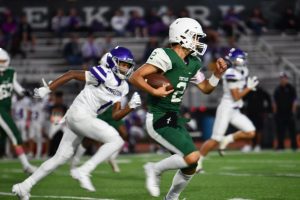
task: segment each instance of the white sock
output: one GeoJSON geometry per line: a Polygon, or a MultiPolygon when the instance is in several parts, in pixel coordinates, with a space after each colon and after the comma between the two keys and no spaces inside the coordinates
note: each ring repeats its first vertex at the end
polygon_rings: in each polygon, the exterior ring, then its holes
{"type": "Polygon", "coordinates": [[[79,163],[81,158],[84,154],[86,152],[86,148],[81,144],[77,147],[77,149],[71,161],[71,168],[72,168],[76,167],[79,163]]]}
{"type": "Polygon", "coordinates": [[[88,173],[90,173],[101,163],[106,160],[116,152],[120,150],[124,143],[123,140],[119,139],[117,139],[117,140],[113,142],[109,142],[102,145],[94,155],[85,163],[80,167],[80,170],[82,170],[88,173]]]}
{"type": "Polygon", "coordinates": [[[198,163],[201,163],[202,165],[204,158],[205,160],[205,156],[201,155],[198,161],[198,163]]]}
{"type": "Polygon", "coordinates": [[[184,158],[177,154],[175,154],[158,162],[154,164],[155,170],[158,174],[160,174],[165,171],[175,169],[181,169],[187,167],[188,167],[188,165],[185,161],[184,158]]]}
{"type": "Polygon", "coordinates": [[[116,159],[119,154],[119,151],[116,152],[110,157],[108,161],[112,168],[114,172],[120,172],[120,169],[117,163],[116,159]]]}
{"type": "Polygon", "coordinates": [[[235,141],[234,140],[233,134],[230,134],[226,136],[226,138],[230,144],[231,143],[235,141]]]}
{"type": "Polygon", "coordinates": [[[206,157],[201,155],[199,159],[197,165],[198,163],[198,167],[196,167],[202,169],[203,167],[203,161],[205,158],[206,157]]]}
{"type": "Polygon", "coordinates": [[[30,166],[30,164],[25,154],[26,153],[21,153],[23,154],[18,155],[18,159],[19,159],[23,167],[24,168],[28,168],[26,167],[30,166]]]}
{"type": "Polygon", "coordinates": [[[168,193],[166,196],[166,200],[175,200],[179,199],[180,194],[185,188],[188,184],[193,176],[194,175],[187,175],[182,173],[181,170],[178,170],[173,179],[173,181],[168,193]]]}
{"type": "Polygon", "coordinates": [[[36,158],[40,158],[42,153],[42,148],[43,144],[42,139],[39,139],[36,144],[37,148],[36,153],[36,157],[35,155],[36,158]]]}

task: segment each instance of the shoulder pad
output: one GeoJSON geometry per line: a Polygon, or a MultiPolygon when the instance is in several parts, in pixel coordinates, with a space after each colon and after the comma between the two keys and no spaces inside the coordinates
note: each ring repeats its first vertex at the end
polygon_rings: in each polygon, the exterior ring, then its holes
{"type": "Polygon", "coordinates": [[[228,80],[237,80],[241,79],[241,74],[236,70],[232,68],[230,68],[227,70],[226,71],[224,75],[224,78],[228,80]]]}

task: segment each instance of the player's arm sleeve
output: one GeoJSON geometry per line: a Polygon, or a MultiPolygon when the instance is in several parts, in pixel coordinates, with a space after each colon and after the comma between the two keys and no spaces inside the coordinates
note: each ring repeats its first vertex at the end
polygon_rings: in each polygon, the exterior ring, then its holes
{"type": "Polygon", "coordinates": [[[196,74],[190,79],[190,82],[197,85],[205,80],[205,77],[203,73],[199,70],[198,70],[196,74]]]}
{"type": "Polygon", "coordinates": [[[160,69],[164,72],[168,71],[168,70],[172,69],[172,63],[169,57],[166,53],[162,48],[156,48],[151,54],[146,62],[148,64],[150,64],[155,66],[160,69]]]}
{"type": "Polygon", "coordinates": [[[21,86],[17,80],[17,75],[18,74],[14,73],[13,80],[13,86],[14,90],[17,94],[22,96],[24,91],[26,90],[21,86]]]}
{"type": "Polygon", "coordinates": [[[89,71],[86,71],[85,75],[86,77],[86,83],[89,84],[100,84],[105,82],[107,78],[107,75],[104,69],[100,66],[94,66],[96,67],[91,67],[89,71]]]}

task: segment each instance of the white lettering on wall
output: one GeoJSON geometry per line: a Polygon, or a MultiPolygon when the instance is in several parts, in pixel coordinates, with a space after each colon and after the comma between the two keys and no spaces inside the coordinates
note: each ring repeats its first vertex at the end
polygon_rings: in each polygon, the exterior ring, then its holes
{"type": "Polygon", "coordinates": [[[47,7],[25,7],[23,10],[27,17],[28,21],[32,26],[34,28],[46,28],[48,24],[47,17],[48,11],[47,7]]]}
{"type": "Polygon", "coordinates": [[[83,11],[85,14],[86,25],[89,26],[95,20],[96,20],[101,23],[105,26],[108,26],[108,22],[107,21],[103,16],[103,14],[110,10],[110,7],[105,6],[103,7],[98,7],[98,11],[97,9],[96,13],[94,12],[95,8],[93,7],[85,7],[84,6],[83,11]]]}
{"type": "Polygon", "coordinates": [[[189,12],[190,17],[198,20],[201,22],[201,25],[207,26],[211,25],[211,23],[208,19],[209,13],[210,15],[210,11],[207,7],[203,6],[188,6],[186,7],[189,12]]]}
{"type": "MultiPolygon", "coordinates": [[[[220,5],[222,6],[219,6],[220,11],[221,9],[222,15],[222,16],[226,16],[225,15],[232,6],[225,5],[220,5]]],[[[246,8],[242,5],[236,5],[234,6],[232,7],[234,7],[234,11],[237,13],[239,13],[245,9],[246,8]]]]}

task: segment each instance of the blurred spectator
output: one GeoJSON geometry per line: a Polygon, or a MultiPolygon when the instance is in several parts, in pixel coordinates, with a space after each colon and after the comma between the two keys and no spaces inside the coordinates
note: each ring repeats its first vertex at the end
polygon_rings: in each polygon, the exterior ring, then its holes
{"type": "Polygon", "coordinates": [[[63,37],[66,30],[67,29],[68,19],[65,15],[63,9],[59,9],[56,11],[56,15],[51,19],[51,29],[55,32],[57,37],[61,38],[63,37]]]}
{"type": "Polygon", "coordinates": [[[94,37],[91,33],[88,37],[86,42],[84,42],[83,47],[82,45],[81,51],[85,64],[89,64],[93,65],[97,63],[99,63],[98,62],[100,58],[103,53],[103,48],[98,45],[95,41],[94,37]]]}
{"type": "Polygon", "coordinates": [[[266,119],[268,114],[272,113],[272,106],[271,97],[262,87],[258,86],[255,91],[251,91],[245,98],[245,109],[246,113],[249,118],[253,123],[256,129],[256,134],[252,141],[252,147],[255,152],[259,152],[261,150],[262,140],[262,136],[264,125],[264,123],[266,119]]]}
{"type": "Polygon", "coordinates": [[[69,32],[70,31],[80,31],[82,28],[82,20],[80,16],[79,16],[76,8],[71,8],[69,12],[68,20],[68,24],[67,24],[69,32]]]}
{"type": "Polygon", "coordinates": [[[30,104],[31,109],[30,116],[29,137],[29,153],[32,157],[34,154],[36,159],[40,159],[42,155],[43,151],[43,144],[45,140],[47,140],[46,136],[44,133],[45,113],[43,100],[38,98],[32,98],[31,105],[30,104]],[[35,143],[36,145],[36,155],[35,152],[35,143]]]}
{"type": "Polygon", "coordinates": [[[148,25],[146,21],[140,14],[137,10],[132,10],[130,13],[130,18],[127,27],[130,32],[136,37],[147,37],[148,35],[148,31],[147,27],[148,25]]]}
{"type": "Polygon", "coordinates": [[[22,47],[21,43],[22,41],[20,37],[19,38],[18,34],[14,34],[12,38],[11,39],[11,45],[9,50],[10,52],[11,57],[14,58],[15,56],[20,55],[22,59],[26,58],[26,53],[22,47]]]}
{"type": "Polygon", "coordinates": [[[67,110],[67,106],[64,103],[63,96],[63,92],[59,91],[54,92],[53,101],[53,105],[49,107],[50,121],[51,124],[49,130],[49,137],[50,141],[49,152],[49,156],[53,156],[55,153],[59,145],[61,139],[63,135],[63,125],[59,123],[65,114],[67,110]]]}
{"type": "Polygon", "coordinates": [[[244,23],[240,17],[238,13],[235,12],[234,7],[231,7],[228,11],[223,18],[222,23],[222,27],[225,33],[225,34],[228,39],[230,44],[235,44],[236,42],[239,38],[241,34],[245,34],[245,28],[244,23]]]}
{"type": "Polygon", "coordinates": [[[168,9],[162,16],[162,21],[166,27],[169,27],[170,24],[178,18],[174,15],[174,11],[170,8],[168,8],[168,9]]]}
{"type": "Polygon", "coordinates": [[[276,87],[274,93],[274,99],[273,110],[274,110],[277,129],[277,139],[278,141],[277,150],[281,150],[284,149],[285,132],[288,128],[290,138],[291,146],[292,149],[296,151],[297,147],[296,134],[295,119],[297,107],[296,102],[297,96],[295,88],[289,83],[288,75],[284,72],[280,72],[280,82],[279,86],[276,87]]]}
{"type": "Polygon", "coordinates": [[[291,8],[286,8],[284,12],[281,17],[279,27],[282,31],[290,33],[296,33],[299,29],[299,21],[297,20],[297,16],[295,14],[293,9],[291,8]]]}
{"type": "Polygon", "coordinates": [[[149,40],[146,45],[144,52],[143,58],[143,62],[144,62],[148,59],[150,55],[153,51],[154,49],[158,48],[158,39],[155,37],[150,37],[149,40]]]}
{"type": "Polygon", "coordinates": [[[0,47],[4,49],[7,49],[7,42],[4,34],[2,30],[0,28],[0,47]]]}
{"type": "Polygon", "coordinates": [[[146,19],[148,26],[148,34],[151,36],[159,36],[166,35],[167,33],[168,27],[163,23],[161,18],[158,14],[156,9],[151,9],[146,17],[146,19]]]}
{"type": "Polygon", "coordinates": [[[124,14],[124,13],[121,9],[117,9],[119,10],[116,10],[114,15],[111,19],[111,26],[113,30],[116,34],[118,36],[125,36],[127,23],[128,23],[128,19],[124,14]]]}
{"type": "Polygon", "coordinates": [[[254,8],[252,11],[252,13],[249,18],[247,23],[248,23],[249,28],[255,33],[255,35],[259,36],[263,33],[261,32],[266,32],[266,25],[267,23],[265,18],[264,17],[260,8],[254,8]]]}
{"type": "Polygon", "coordinates": [[[26,15],[22,15],[19,26],[18,31],[19,36],[21,41],[21,45],[24,47],[28,47],[30,42],[30,51],[34,52],[35,51],[35,47],[36,41],[35,37],[32,33],[32,28],[30,24],[29,24],[27,20],[27,16],[26,15]]]}
{"type": "Polygon", "coordinates": [[[72,34],[70,40],[64,47],[63,53],[66,60],[69,65],[78,65],[82,64],[81,48],[80,45],[78,36],[76,34],[72,34]]]}
{"type": "Polygon", "coordinates": [[[12,45],[12,41],[17,31],[17,26],[18,26],[16,21],[13,16],[11,12],[7,11],[7,13],[5,13],[4,20],[4,21],[1,25],[1,30],[3,31],[4,37],[5,42],[7,46],[7,49],[10,49],[12,45]]]}
{"type": "Polygon", "coordinates": [[[111,35],[107,35],[104,39],[103,48],[101,58],[102,56],[102,55],[108,52],[114,48],[115,46],[113,43],[112,37],[111,35]]]}
{"type": "Polygon", "coordinates": [[[177,17],[181,18],[186,17],[191,17],[189,15],[189,11],[185,8],[181,9],[179,12],[179,16],[177,17]]]}

